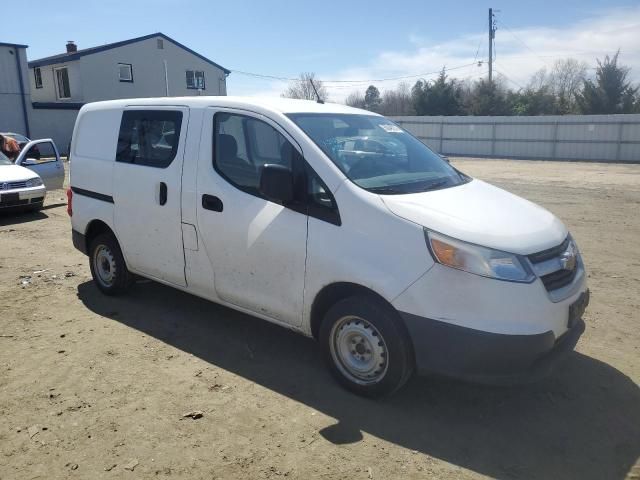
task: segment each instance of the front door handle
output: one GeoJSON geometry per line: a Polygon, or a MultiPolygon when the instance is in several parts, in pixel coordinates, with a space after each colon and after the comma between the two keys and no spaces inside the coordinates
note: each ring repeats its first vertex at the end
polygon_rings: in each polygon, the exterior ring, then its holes
{"type": "Polygon", "coordinates": [[[160,182],[159,201],[160,205],[162,206],[166,204],[167,200],[168,193],[167,190],[167,186],[165,182],[160,182]]]}
{"type": "Polygon", "coordinates": [[[223,202],[216,196],[206,194],[202,194],[202,207],[205,209],[214,211],[219,212],[223,212],[223,202]]]}

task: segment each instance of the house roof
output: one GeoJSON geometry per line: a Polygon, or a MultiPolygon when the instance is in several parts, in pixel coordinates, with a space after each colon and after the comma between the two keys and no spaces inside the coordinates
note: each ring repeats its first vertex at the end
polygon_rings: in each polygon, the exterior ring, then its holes
{"type": "Polygon", "coordinates": [[[144,36],[91,48],[82,49],[75,52],[67,52],[27,62],[30,68],[43,66],[75,60],[87,55],[98,53],[142,41],[157,37],[163,38],[204,61],[216,67],[221,69],[227,74],[231,73],[229,70],[216,63],[182,44],[160,32],[144,36]]]}
{"type": "Polygon", "coordinates": [[[18,44],[4,42],[0,42],[0,46],[14,47],[17,48],[28,48],[28,45],[18,44]]]}

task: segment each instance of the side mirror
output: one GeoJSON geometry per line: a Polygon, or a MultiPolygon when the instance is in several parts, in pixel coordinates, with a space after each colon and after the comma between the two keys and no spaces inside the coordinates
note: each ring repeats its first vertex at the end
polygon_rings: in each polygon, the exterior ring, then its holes
{"type": "Polygon", "coordinates": [[[448,157],[448,156],[441,154],[438,155],[445,161],[445,162],[450,163],[450,161],[448,157]]]}
{"type": "Polygon", "coordinates": [[[37,165],[38,163],[38,161],[36,159],[32,158],[27,158],[23,160],[21,164],[23,166],[28,166],[37,165]]]}
{"type": "Polygon", "coordinates": [[[265,164],[261,169],[259,190],[261,194],[270,200],[284,204],[292,201],[294,196],[293,191],[293,174],[291,170],[281,165],[273,164],[265,164]]]}

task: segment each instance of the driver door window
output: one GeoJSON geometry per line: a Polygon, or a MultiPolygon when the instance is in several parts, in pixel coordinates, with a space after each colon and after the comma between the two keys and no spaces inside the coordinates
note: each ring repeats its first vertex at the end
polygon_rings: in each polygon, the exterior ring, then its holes
{"type": "Polygon", "coordinates": [[[264,164],[278,164],[292,169],[293,147],[278,131],[263,121],[248,116],[233,114],[219,113],[214,116],[214,155],[213,164],[215,169],[228,181],[239,189],[255,195],[260,196],[258,191],[260,170],[264,164]]]}
{"type": "Polygon", "coordinates": [[[295,200],[287,208],[340,226],[340,219],[335,199],[324,183],[287,139],[272,126],[255,118],[239,114],[217,113],[214,117],[213,152],[213,167],[223,178],[237,188],[247,193],[262,198],[259,189],[261,167],[267,164],[277,164],[293,170],[295,180],[294,184],[295,200]]]}
{"type": "Polygon", "coordinates": [[[40,164],[49,162],[53,162],[57,161],[57,156],[52,144],[49,142],[45,142],[41,143],[32,145],[29,149],[25,154],[23,164],[40,164]]]}

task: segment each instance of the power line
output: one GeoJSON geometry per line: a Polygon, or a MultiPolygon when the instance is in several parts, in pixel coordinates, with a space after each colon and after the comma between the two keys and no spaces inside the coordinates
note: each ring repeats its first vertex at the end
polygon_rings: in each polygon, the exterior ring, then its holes
{"type": "MultiPolygon", "coordinates": [[[[348,86],[357,86],[358,84],[377,83],[389,81],[394,81],[406,79],[415,78],[437,74],[444,70],[446,72],[468,67],[476,64],[475,60],[474,62],[447,68],[447,67],[434,71],[430,72],[415,74],[394,77],[373,79],[343,80],[345,79],[327,80],[322,80],[323,84],[331,83],[352,84],[348,86]]],[[[232,73],[270,80],[302,82],[303,80],[296,78],[257,73],[238,70],[231,70],[232,73]]]]}
{"type": "MultiPolygon", "coordinates": [[[[505,77],[508,81],[512,83],[518,87],[523,90],[526,88],[517,82],[509,77],[504,71],[500,71],[497,69],[495,69],[499,74],[505,77]]],[[[502,65],[500,66],[501,70],[503,68],[502,65]]]]}
{"type": "Polygon", "coordinates": [[[526,43],[517,36],[515,34],[503,21],[502,24],[507,31],[519,42],[526,48],[530,51],[546,65],[547,65],[546,61],[536,52],[529,47],[526,43]]]}

